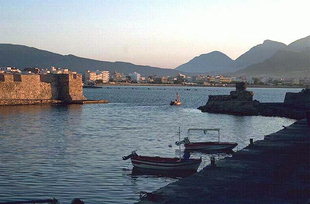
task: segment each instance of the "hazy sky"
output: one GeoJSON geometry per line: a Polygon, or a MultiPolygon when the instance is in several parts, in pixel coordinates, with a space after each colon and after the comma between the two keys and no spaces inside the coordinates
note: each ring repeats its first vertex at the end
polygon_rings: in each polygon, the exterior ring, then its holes
{"type": "Polygon", "coordinates": [[[21,44],[64,54],[72,54],[83,57],[111,61],[125,61],[139,64],[172,68],[184,63],[198,55],[216,50],[221,51],[234,59],[253,46],[262,43],[265,39],[269,39],[283,42],[287,44],[297,39],[310,35],[310,0],[304,0],[158,0],[42,0],[0,0],[0,43],[8,43],[21,44]]]}

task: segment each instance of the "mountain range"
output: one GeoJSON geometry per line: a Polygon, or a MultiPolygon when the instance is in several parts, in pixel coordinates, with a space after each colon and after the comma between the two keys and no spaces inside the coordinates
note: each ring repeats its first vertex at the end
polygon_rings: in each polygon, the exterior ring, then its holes
{"type": "Polygon", "coordinates": [[[288,45],[283,43],[269,40],[265,40],[262,44],[256,45],[240,56],[235,60],[231,59],[223,53],[216,51],[201,55],[192,59],[188,62],[177,67],[176,69],[180,71],[191,73],[229,73],[236,76],[244,75],[247,76],[257,76],[294,77],[310,77],[310,62],[308,57],[310,54],[310,36],[303,38],[295,41],[288,45]]]}
{"type": "Polygon", "coordinates": [[[179,71],[172,69],[167,69],[149,66],[137,65],[131,63],[125,62],[114,62],[102,61],[90,59],[79,57],[72,55],[62,55],[39,49],[25,46],[21,45],[5,44],[0,44],[0,66],[11,66],[16,67],[21,69],[29,67],[33,67],[48,68],[52,66],[65,68],[69,68],[71,70],[83,73],[87,70],[106,70],[112,72],[116,71],[121,73],[128,74],[133,72],[137,72],[145,76],[157,75],[158,76],[173,76],[178,75],[179,71]]]}
{"type": "Polygon", "coordinates": [[[279,50],[273,55],[267,59],[259,63],[253,64],[249,66],[234,73],[234,75],[238,76],[242,75],[251,76],[263,76],[286,77],[297,77],[301,78],[306,77],[310,77],[310,36],[303,38],[295,41],[290,44],[279,50]]]}
{"type": "Polygon", "coordinates": [[[233,60],[222,52],[216,51],[201,55],[194,58],[188,62],[179,66],[175,69],[168,69],[150,66],[138,65],[126,62],[113,62],[96,60],[79,57],[72,55],[62,55],[39,49],[22,45],[6,44],[0,44],[0,66],[13,66],[19,68],[35,67],[48,68],[52,66],[59,67],[68,68],[83,74],[87,70],[106,70],[112,72],[116,71],[126,74],[137,72],[145,76],[157,75],[158,76],[175,76],[180,73],[190,74],[191,75],[204,73],[211,74],[228,74],[234,76],[263,76],[286,77],[310,77],[310,36],[297,40],[288,45],[283,43],[269,40],[265,40],[262,44],[256,45],[240,56],[235,60],[233,60]]]}

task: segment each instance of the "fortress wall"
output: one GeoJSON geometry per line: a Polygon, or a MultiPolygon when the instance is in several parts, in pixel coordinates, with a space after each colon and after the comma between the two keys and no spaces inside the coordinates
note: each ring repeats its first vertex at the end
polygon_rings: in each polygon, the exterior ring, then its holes
{"type": "Polygon", "coordinates": [[[1,74],[0,87],[0,99],[53,99],[52,89],[52,85],[51,83],[41,82],[40,75],[33,75],[5,74],[1,74]]]}
{"type": "Polygon", "coordinates": [[[6,100],[6,105],[8,100],[11,100],[15,104],[14,100],[61,100],[65,102],[69,102],[73,100],[84,100],[82,84],[82,76],[78,74],[46,74],[42,75],[36,74],[29,75],[13,74],[0,74],[0,100],[6,100]]]}
{"type": "Polygon", "coordinates": [[[68,75],[69,85],[69,95],[71,96],[71,100],[84,100],[85,98],[83,94],[82,77],[82,75],[78,74],[71,74],[73,75],[68,75]]]}

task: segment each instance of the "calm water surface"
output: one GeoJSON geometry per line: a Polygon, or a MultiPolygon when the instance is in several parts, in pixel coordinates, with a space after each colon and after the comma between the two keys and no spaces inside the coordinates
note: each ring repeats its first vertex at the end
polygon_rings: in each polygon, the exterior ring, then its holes
{"type": "MultiPolygon", "coordinates": [[[[106,104],[72,105],[68,106],[28,106],[0,107],[0,201],[9,201],[29,199],[43,199],[53,197],[57,198],[63,203],[69,203],[73,198],[78,197],[89,203],[133,203],[138,200],[139,191],[153,191],[178,179],[172,178],[149,176],[135,176],[131,175],[132,166],[129,160],[124,161],[120,158],[134,150],[143,155],[153,155],[175,157],[177,147],[173,145],[178,138],[177,133],[178,127],[181,127],[182,135],[186,134],[186,129],[191,127],[210,128],[221,128],[222,141],[231,141],[239,144],[235,150],[241,149],[247,145],[250,138],[263,139],[263,136],[281,129],[283,125],[290,125],[294,120],[282,118],[253,116],[244,117],[216,114],[201,113],[197,107],[206,103],[209,94],[227,94],[234,89],[228,88],[146,87],[121,87],[113,86],[100,89],[84,89],[85,95],[90,99],[107,99],[112,103],[106,104]],[[181,99],[184,104],[180,107],[171,107],[168,102],[175,98],[175,92],[180,92],[181,99]]],[[[282,102],[286,91],[297,92],[301,89],[249,89],[254,91],[256,99],[266,102],[282,102]]],[[[209,163],[209,156],[196,154],[192,157],[204,157],[200,169],[209,163]]],[[[196,136],[197,140],[207,139],[206,136],[196,136]]],[[[209,139],[217,140],[212,134],[209,139]]]]}

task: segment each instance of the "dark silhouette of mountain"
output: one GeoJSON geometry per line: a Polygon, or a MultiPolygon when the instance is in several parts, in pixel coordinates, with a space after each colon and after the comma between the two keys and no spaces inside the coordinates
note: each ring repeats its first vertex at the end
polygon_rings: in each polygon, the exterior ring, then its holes
{"type": "Polygon", "coordinates": [[[244,69],[237,71],[234,75],[238,76],[242,75],[251,76],[257,76],[290,77],[310,77],[310,51],[306,50],[301,52],[290,51],[286,49],[278,52],[270,58],[260,63],[252,65],[244,69]]]}
{"type": "Polygon", "coordinates": [[[117,71],[126,74],[134,72],[137,72],[144,76],[156,75],[159,76],[173,76],[178,75],[179,71],[172,69],[167,69],[148,66],[136,65],[131,63],[123,62],[114,62],[102,61],[90,59],[79,57],[72,55],[62,55],[39,49],[25,46],[21,45],[5,44],[0,44],[0,66],[13,66],[22,69],[28,67],[33,67],[48,68],[52,66],[66,68],[83,74],[86,70],[106,70],[112,72],[117,71]]]}
{"type": "Polygon", "coordinates": [[[241,69],[251,65],[256,64],[262,62],[271,57],[278,51],[285,48],[287,46],[283,43],[269,40],[265,40],[262,44],[257,45],[253,47],[248,51],[243,54],[236,59],[235,62],[236,69],[241,69]]]}
{"type": "Polygon", "coordinates": [[[221,73],[234,71],[234,64],[233,60],[223,53],[218,51],[214,51],[206,54],[203,54],[194,58],[188,62],[177,67],[176,70],[177,70],[190,73],[221,73]]]}
{"type": "Polygon", "coordinates": [[[310,36],[307,36],[307,37],[297,40],[293,42],[287,46],[287,49],[291,51],[295,51],[299,52],[304,51],[310,51],[310,36]]]}

